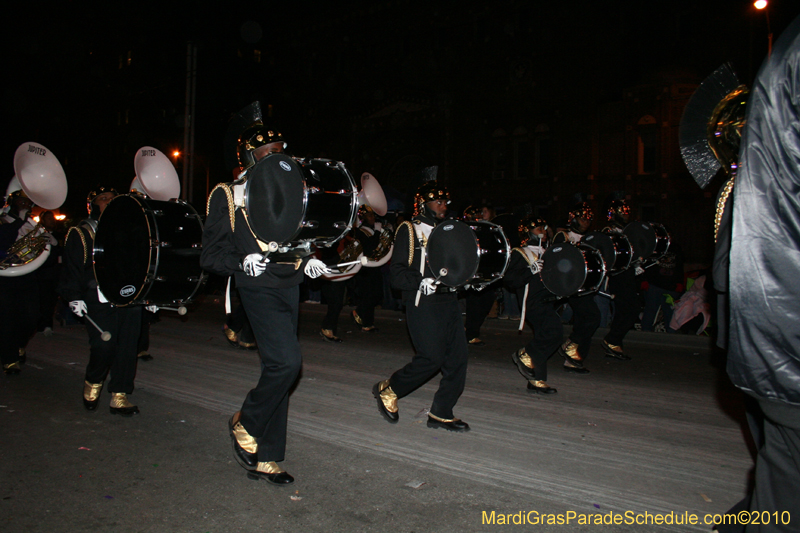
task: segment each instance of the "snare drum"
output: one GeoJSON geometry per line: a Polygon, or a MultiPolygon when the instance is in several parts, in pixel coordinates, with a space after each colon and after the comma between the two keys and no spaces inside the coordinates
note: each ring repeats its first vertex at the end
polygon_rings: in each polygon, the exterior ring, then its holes
{"type": "Polygon", "coordinates": [[[540,275],[543,283],[548,290],[557,296],[564,297],[588,294],[599,290],[606,276],[606,265],[600,251],[593,247],[583,244],[574,245],[567,243],[561,243],[546,250],[542,257],[543,266],[540,275]]]}
{"type": "Polygon", "coordinates": [[[139,304],[164,306],[186,304],[195,296],[208,277],[199,266],[203,228],[199,214],[184,200],[157,201],[138,194],[117,196],[108,204],[99,220],[94,242],[94,273],[103,295],[113,304],[120,307],[139,304]]]}
{"type": "Polygon", "coordinates": [[[353,226],[356,218],[358,206],[357,190],[353,179],[342,162],[323,159],[296,160],[284,154],[272,154],[258,162],[249,172],[245,192],[245,206],[250,226],[257,238],[266,243],[276,243],[279,247],[278,253],[285,257],[305,257],[312,252],[311,245],[329,247],[344,237],[353,226]]]}
{"type": "Polygon", "coordinates": [[[670,238],[669,234],[664,226],[656,223],[638,222],[634,222],[627,225],[622,231],[629,239],[633,249],[635,259],[640,258],[647,261],[656,261],[662,257],[668,250],[670,242],[670,238]]]}
{"type": "Polygon", "coordinates": [[[480,221],[466,224],[452,219],[439,224],[432,230],[427,243],[427,262],[437,279],[444,285],[451,287],[459,287],[469,284],[474,287],[483,287],[501,278],[506,271],[510,257],[510,247],[501,227],[490,222],[480,221]]]}
{"type": "Polygon", "coordinates": [[[624,234],[618,233],[610,233],[595,231],[584,237],[581,242],[598,249],[602,255],[608,270],[609,275],[617,274],[627,269],[630,265],[633,259],[633,254],[632,247],[629,240],[624,234]]]}

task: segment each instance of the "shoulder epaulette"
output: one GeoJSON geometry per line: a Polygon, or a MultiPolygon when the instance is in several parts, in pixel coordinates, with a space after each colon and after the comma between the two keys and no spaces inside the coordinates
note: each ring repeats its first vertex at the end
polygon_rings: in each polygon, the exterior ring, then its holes
{"type": "Polygon", "coordinates": [[[233,193],[231,189],[229,184],[225,183],[220,183],[213,189],[209,195],[207,203],[207,210],[206,215],[208,216],[210,208],[211,199],[214,193],[218,189],[222,189],[226,194],[229,212],[229,216],[231,225],[231,230],[234,231],[235,227],[235,207],[233,193]]]}
{"type": "MultiPolygon", "coordinates": [[[[83,263],[85,264],[88,258],[88,254],[87,243],[83,233],[81,230],[81,226],[72,226],[68,231],[65,237],[65,247],[67,241],[73,230],[78,234],[82,243],[83,249],[83,263]]],[[[91,228],[87,228],[92,238],[94,237],[92,234],[91,228]]]]}
{"type": "Polygon", "coordinates": [[[411,222],[409,221],[405,221],[399,225],[395,234],[395,240],[399,231],[403,226],[407,226],[409,235],[409,252],[408,263],[409,267],[413,263],[414,251],[415,246],[414,245],[415,231],[411,222]]]}
{"type": "MultiPolygon", "coordinates": [[[[530,267],[531,263],[532,265],[531,259],[527,252],[522,248],[520,247],[516,247],[512,249],[512,253],[515,251],[521,254],[530,267]]],[[[534,260],[538,260],[539,259],[537,255],[535,253],[531,252],[534,258],[534,260]]]]}

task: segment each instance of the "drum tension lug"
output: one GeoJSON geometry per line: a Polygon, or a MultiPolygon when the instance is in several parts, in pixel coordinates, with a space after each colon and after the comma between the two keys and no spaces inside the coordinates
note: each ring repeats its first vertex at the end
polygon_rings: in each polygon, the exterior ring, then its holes
{"type": "Polygon", "coordinates": [[[313,229],[317,228],[319,226],[319,222],[314,220],[311,220],[303,222],[303,227],[313,229]]]}

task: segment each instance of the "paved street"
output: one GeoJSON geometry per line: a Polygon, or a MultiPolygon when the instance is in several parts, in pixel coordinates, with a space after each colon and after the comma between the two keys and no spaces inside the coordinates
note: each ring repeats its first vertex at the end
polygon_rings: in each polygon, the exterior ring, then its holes
{"type": "MultiPolygon", "coordinates": [[[[520,337],[510,321],[488,320],[482,335],[488,345],[471,349],[466,391],[456,407],[456,415],[472,425],[470,434],[454,434],[426,428],[424,421],[438,378],[400,401],[400,423],[391,426],[382,419],[371,395],[371,386],[411,359],[412,349],[401,313],[377,311],[378,334],[361,333],[343,311],[339,331],[343,344],[325,343],[317,333],[326,306],[301,304],[300,334],[305,366],[291,398],[287,460],[282,464],[298,481],[285,489],[249,480],[232,458],[226,422],[258,377],[257,353],[230,347],[221,333],[223,309],[209,297],[183,317],[165,311],[151,330],[152,361],[139,364],[134,399],[142,413],[131,420],[109,415],[105,390],[97,412],[86,412],[81,404],[82,378],[88,356],[86,334],[82,326],[58,327],[52,337],[37,335],[29,345],[28,365],[18,377],[0,376],[0,530],[6,533],[66,531],[162,532],[303,531],[464,532],[497,530],[500,515],[563,514],[694,514],[723,513],[744,495],[752,460],[743,434],[741,398],[724,376],[724,365],[704,338],[632,332],[625,346],[633,361],[621,362],[603,357],[597,334],[587,365],[591,375],[563,373],[558,357],[551,358],[549,384],[560,391],[548,397],[529,394],[509,355],[528,340],[530,331],[520,337]]],[[[576,518],[566,525],[505,525],[519,531],[710,531],[709,525],[579,525],[576,518]]]]}

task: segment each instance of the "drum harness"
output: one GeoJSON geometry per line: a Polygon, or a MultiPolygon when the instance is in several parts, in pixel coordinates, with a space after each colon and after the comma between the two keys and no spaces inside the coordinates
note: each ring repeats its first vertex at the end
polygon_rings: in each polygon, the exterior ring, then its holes
{"type": "MultiPolygon", "coordinates": [[[[525,247],[513,248],[512,253],[516,250],[522,255],[534,275],[540,271],[539,258],[530,247],[526,246],[525,247]]],[[[525,285],[519,326],[517,331],[523,331],[527,307],[527,295],[528,297],[530,282],[525,285]]]]}

